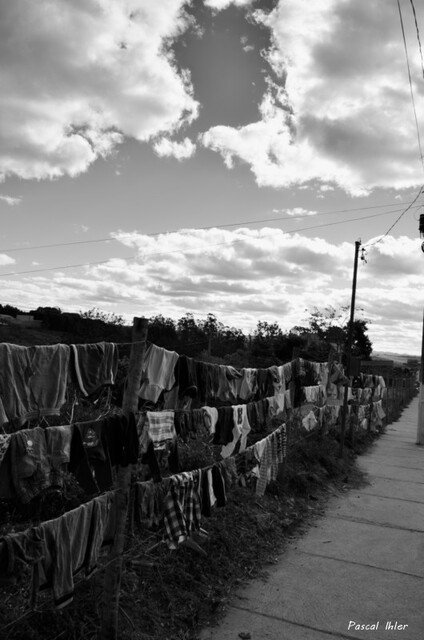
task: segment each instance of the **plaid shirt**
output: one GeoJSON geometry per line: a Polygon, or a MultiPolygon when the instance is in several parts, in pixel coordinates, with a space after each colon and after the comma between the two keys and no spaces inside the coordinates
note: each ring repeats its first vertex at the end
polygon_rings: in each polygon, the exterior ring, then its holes
{"type": "Polygon", "coordinates": [[[167,443],[174,440],[177,436],[174,424],[174,411],[168,411],[152,412],[148,411],[146,414],[146,425],[155,449],[161,449],[166,447],[167,443]]]}
{"type": "Polygon", "coordinates": [[[201,506],[199,492],[200,471],[186,472],[176,475],[170,477],[168,492],[164,500],[164,517],[165,533],[164,538],[170,549],[175,549],[178,545],[189,537],[192,531],[199,530],[201,518],[201,506]]]}
{"type": "Polygon", "coordinates": [[[277,478],[279,464],[281,464],[286,456],[287,440],[285,423],[265,438],[265,446],[259,462],[260,466],[259,473],[259,477],[256,488],[256,495],[264,495],[267,484],[277,478]]]}

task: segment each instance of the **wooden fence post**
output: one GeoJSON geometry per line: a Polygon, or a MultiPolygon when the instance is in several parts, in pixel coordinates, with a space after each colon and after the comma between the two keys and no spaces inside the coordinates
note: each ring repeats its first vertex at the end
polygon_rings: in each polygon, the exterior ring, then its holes
{"type": "MultiPolygon", "coordinates": [[[[118,617],[120,590],[124,548],[125,544],[125,532],[128,510],[132,468],[132,464],[126,467],[119,467],[117,477],[117,527],[114,545],[111,552],[110,559],[105,571],[101,626],[99,640],[118,640],[118,617]]],[[[143,318],[133,318],[132,342],[126,388],[124,392],[122,409],[124,415],[128,415],[132,412],[136,412],[138,408],[138,394],[141,384],[141,376],[146,346],[148,320],[143,318]]]]}

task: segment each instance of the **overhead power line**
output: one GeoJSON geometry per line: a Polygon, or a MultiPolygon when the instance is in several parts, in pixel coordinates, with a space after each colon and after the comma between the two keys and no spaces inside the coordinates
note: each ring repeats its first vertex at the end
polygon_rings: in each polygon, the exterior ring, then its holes
{"type": "Polygon", "coordinates": [[[413,0],[410,0],[410,1],[412,8],[415,24],[417,39],[420,53],[421,63],[421,67],[423,75],[423,80],[424,78],[424,64],[422,48],[421,43],[420,34],[417,17],[415,8],[413,0]]]}
{"type": "MultiPolygon", "coordinates": [[[[87,240],[74,241],[59,243],[53,243],[13,248],[0,248],[0,252],[4,253],[8,253],[50,248],[88,244],[114,241],[117,237],[109,236],[110,237],[87,240]]],[[[189,229],[198,230],[208,230],[216,228],[227,228],[240,225],[259,224],[267,222],[284,221],[289,221],[299,219],[305,219],[305,215],[300,214],[298,215],[291,215],[283,217],[281,216],[261,219],[240,221],[229,223],[198,227],[192,227],[189,229]]],[[[329,215],[359,211],[363,211],[389,207],[398,207],[400,203],[393,203],[389,204],[385,204],[335,210],[320,212],[315,213],[313,217],[329,215]]],[[[182,230],[166,230],[161,232],[147,233],[141,234],[150,237],[155,237],[162,235],[173,233],[177,233],[182,230]]],[[[386,213],[396,213],[396,211],[390,211],[386,213]]]]}
{"type": "MultiPolygon", "coordinates": [[[[101,261],[89,262],[51,267],[46,268],[9,272],[1,274],[0,277],[23,275],[76,268],[95,266],[106,264],[115,258],[111,258],[101,261]]],[[[384,216],[394,212],[388,212],[378,213],[347,220],[342,220],[329,223],[325,223],[283,232],[286,234],[292,234],[305,231],[352,222],[384,216]]],[[[198,252],[200,249],[177,249],[169,251],[147,253],[143,255],[143,259],[153,256],[168,255],[176,253],[180,253],[185,254],[198,252]]],[[[208,249],[213,247],[226,245],[229,246],[245,241],[247,238],[243,238],[219,243],[209,244],[208,249]]],[[[126,258],[119,258],[117,259],[133,262],[138,260],[138,257],[130,257],[126,258]]],[[[413,203],[411,203],[408,209],[412,207],[413,203]]],[[[270,236],[270,234],[266,234],[264,237],[270,236]]],[[[201,251],[206,250],[202,247],[201,251]]]]}
{"type": "MultiPolygon", "coordinates": [[[[424,192],[424,185],[422,185],[419,190],[413,201],[404,209],[400,215],[384,234],[379,239],[372,243],[364,246],[364,248],[371,247],[377,244],[383,240],[390,232],[396,225],[404,215],[406,213],[412,208],[414,204],[418,199],[420,195],[424,192]]],[[[423,205],[419,205],[420,208],[423,205]]]]}
{"type": "MultiPolygon", "coordinates": [[[[403,41],[404,45],[407,68],[408,72],[408,76],[411,98],[413,109],[416,127],[417,138],[420,157],[422,167],[424,172],[424,160],[422,152],[418,121],[413,90],[412,83],[411,73],[409,61],[408,50],[406,40],[403,20],[401,8],[400,4],[400,0],[397,0],[403,41]]],[[[415,16],[415,9],[414,14],[415,16]]]]}

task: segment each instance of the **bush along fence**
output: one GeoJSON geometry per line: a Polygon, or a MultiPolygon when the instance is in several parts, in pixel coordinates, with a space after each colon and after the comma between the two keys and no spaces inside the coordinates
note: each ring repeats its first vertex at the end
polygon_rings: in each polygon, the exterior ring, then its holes
{"type": "Polygon", "coordinates": [[[198,361],[147,343],[147,320],[134,318],[130,358],[118,358],[129,346],[102,342],[89,345],[53,345],[32,348],[0,343],[0,534],[0,586],[9,605],[0,612],[0,624],[9,638],[19,637],[19,617],[37,616],[49,606],[60,612],[73,600],[75,585],[103,570],[104,580],[97,632],[100,638],[117,638],[120,589],[124,558],[136,540],[149,539],[145,555],[162,546],[175,553],[182,546],[204,557],[203,543],[209,536],[203,525],[217,509],[224,509],[233,491],[240,486],[251,490],[259,501],[272,482],[284,480],[287,460],[306,441],[338,442],[346,387],[347,389],[348,446],[354,447],[356,441],[382,432],[387,421],[393,421],[416,392],[414,376],[405,369],[387,378],[366,372],[349,379],[338,362],[311,362],[301,358],[263,369],[244,369],[198,361]]]}

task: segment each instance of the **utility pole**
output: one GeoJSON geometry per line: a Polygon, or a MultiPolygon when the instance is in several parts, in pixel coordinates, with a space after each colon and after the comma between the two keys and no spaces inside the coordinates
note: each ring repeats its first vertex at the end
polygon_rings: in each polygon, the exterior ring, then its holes
{"type": "MultiPolygon", "coordinates": [[[[361,241],[358,239],[355,243],[355,249],[354,264],[351,303],[350,310],[350,318],[348,328],[348,333],[346,350],[347,362],[346,374],[349,378],[351,371],[351,351],[353,339],[353,326],[355,310],[356,289],[357,281],[358,258],[361,241]]],[[[344,398],[342,412],[342,417],[340,443],[339,458],[343,457],[343,453],[347,413],[348,391],[349,383],[347,383],[344,390],[344,398]]]]}
{"type": "MultiPolygon", "coordinates": [[[[103,601],[99,640],[118,640],[118,619],[121,579],[125,541],[125,530],[127,521],[130,493],[131,476],[133,469],[133,464],[126,467],[119,467],[117,476],[116,509],[117,524],[114,543],[109,561],[105,569],[103,601]]],[[[138,406],[138,391],[140,387],[145,354],[148,328],[148,320],[144,318],[133,317],[132,342],[127,379],[127,383],[124,393],[122,408],[123,415],[128,417],[132,413],[136,413],[138,406]]]]}
{"type": "Polygon", "coordinates": [[[422,345],[421,352],[421,356],[420,373],[419,380],[420,384],[419,397],[418,419],[417,430],[417,436],[416,445],[424,445],[424,313],[423,315],[422,345]]]}
{"type": "MultiPolygon", "coordinates": [[[[421,357],[419,381],[420,384],[419,395],[418,422],[417,427],[417,436],[416,445],[424,445],[424,312],[423,314],[422,342],[421,351],[421,357]]],[[[419,223],[419,231],[422,239],[424,236],[424,215],[421,213],[419,223]]],[[[421,245],[422,250],[424,253],[424,241],[421,245]]]]}

